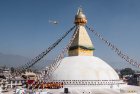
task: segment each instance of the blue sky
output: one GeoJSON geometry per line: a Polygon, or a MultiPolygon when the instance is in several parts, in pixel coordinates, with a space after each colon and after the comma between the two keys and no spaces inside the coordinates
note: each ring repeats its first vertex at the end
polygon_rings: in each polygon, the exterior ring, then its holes
{"type": "MultiPolygon", "coordinates": [[[[19,55],[31,58],[37,55],[43,51],[59,38],[63,33],[70,29],[73,25],[74,17],[76,13],[79,6],[82,6],[83,10],[87,17],[89,26],[94,26],[95,30],[98,32],[114,44],[124,52],[130,56],[140,62],[140,42],[139,44],[140,36],[139,38],[140,32],[140,0],[0,0],[0,52],[6,54],[10,54],[19,55]],[[60,24],[54,25],[49,23],[48,20],[58,20],[60,24]]],[[[97,56],[108,62],[114,66],[127,66],[124,60],[121,59],[104,44],[94,35],[88,31],[96,49],[95,54],[97,56]],[[123,63],[125,65],[120,65],[123,63]]],[[[57,49],[61,50],[60,49],[68,43],[68,37],[64,42],[63,41],[57,49]]],[[[53,57],[57,51],[55,49],[53,54],[52,52],[53,57]]],[[[50,59],[51,55],[47,57],[50,59]]]]}

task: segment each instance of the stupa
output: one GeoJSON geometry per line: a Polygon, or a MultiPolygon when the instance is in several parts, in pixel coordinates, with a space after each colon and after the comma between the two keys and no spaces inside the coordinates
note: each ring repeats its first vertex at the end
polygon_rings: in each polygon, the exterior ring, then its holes
{"type": "Polygon", "coordinates": [[[89,36],[85,28],[87,21],[86,17],[81,8],[79,8],[77,13],[75,17],[75,21],[74,22],[76,26],[75,32],[77,31],[76,37],[74,39],[69,49],[68,54],[69,56],[64,58],[58,62],[60,62],[60,63],[59,67],[53,72],[52,76],[52,80],[55,82],[59,82],[64,84],[64,87],[61,89],[56,90],[52,91],[54,90],[49,91],[56,94],[66,93],[64,91],[66,90],[62,89],[65,88],[67,88],[68,93],[73,94],[140,94],[140,87],[127,85],[128,84],[119,79],[119,77],[115,70],[109,65],[104,61],[98,57],[94,56],[93,53],[95,50],[95,49],[89,36]]]}

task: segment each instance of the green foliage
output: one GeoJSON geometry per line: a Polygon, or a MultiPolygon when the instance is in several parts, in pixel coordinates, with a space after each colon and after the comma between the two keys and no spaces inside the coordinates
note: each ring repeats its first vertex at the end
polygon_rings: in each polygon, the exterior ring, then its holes
{"type": "Polygon", "coordinates": [[[15,72],[15,68],[13,67],[11,67],[10,71],[11,69],[11,73],[14,73],[15,72]]]}
{"type": "Polygon", "coordinates": [[[121,75],[132,75],[136,72],[130,68],[124,68],[126,69],[122,69],[120,72],[121,75]]]}

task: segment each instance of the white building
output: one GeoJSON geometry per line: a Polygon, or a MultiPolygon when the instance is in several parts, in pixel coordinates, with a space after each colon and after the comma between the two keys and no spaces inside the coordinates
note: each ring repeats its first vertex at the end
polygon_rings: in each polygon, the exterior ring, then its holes
{"type": "Polygon", "coordinates": [[[128,85],[124,82],[121,80],[120,80],[118,75],[113,68],[104,61],[98,57],[94,56],[93,55],[94,50],[95,50],[87,32],[85,28],[85,26],[87,22],[86,16],[83,13],[82,9],[80,8],[77,13],[75,17],[75,20],[76,28],[75,32],[77,32],[73,42],[69,49],[69,53],[68,51],[69,56],[64,58],[58,62],[60,62],[60,64],[56,70],[52,73],[51,80],[54,82],[62,82],[64,83],[64,87],[59,89],[52,89],[42,90],[42,94],[49,94],[47,93],[56,94],[62,94],[66,93],[73,94],[140,94],[140,87],[128,85]]]}
{"type": "Polygon", "coordinates": [[[24,85],[22,84],[26,82],[26,80],[21,77],[16,77],[14,78],[10,78],[9,81],[9,85],[8,83],[9,88],[14,88],[20,86],[24,85]]]}

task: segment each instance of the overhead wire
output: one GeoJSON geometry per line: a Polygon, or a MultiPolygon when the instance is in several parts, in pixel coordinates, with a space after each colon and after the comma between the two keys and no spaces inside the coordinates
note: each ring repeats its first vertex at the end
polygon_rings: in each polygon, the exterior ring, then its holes
{"type": "Polygon", "coordinates": [[[120,50],[120,49],[110,42],[104,38],[104,37],[94,30],[94,28],[92,28],[86,25],[86,28],[91,31],[102,41],[112,50],[121,58],[123,59],[130,64],[138,68],[140,68],[140,64],[135,60],[131,58],[120,50]]]}
{"type": "Polygon", "coordinates": [[[15,69],[17,69],[17,73],[20,74],[24,71],[30,68],[36,64],[37,62],[38,64],[38,60],[39,61],[51,51],[65,38],[75,27],[74,25],[71,29],[70,27],[70,30],[69,30],[62,35],[62,37],[60,37],[57,41],[47,48],[47,49],[37,56],[30,61],[28,62],[24,65],[20,66],[17,68],[15,69]]]}
{"type": "Polygon", "coordinates": [[[53,73],[59,66],[61,62],[61,61],[64,57],[64,56],[68,51],[72,43],[75,38],[77,33],[79,30],[79,26],[77,26],[76,30],[72,36],[68,44],[61,52],[56,58],[52,64],[48,67],[46,71],[47,71],[46,78],[47,82],[48,81],[52,80],[51,76],[53,73]]]}

